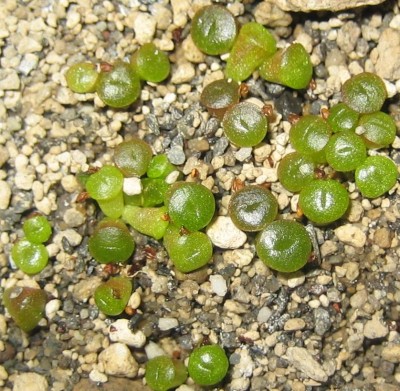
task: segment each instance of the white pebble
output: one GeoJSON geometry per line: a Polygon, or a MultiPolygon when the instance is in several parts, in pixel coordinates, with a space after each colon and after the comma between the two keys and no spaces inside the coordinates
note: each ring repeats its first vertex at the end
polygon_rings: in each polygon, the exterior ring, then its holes
{"type": "Polygon", "coordinates": [[[237,378],[232,380],[230,384],[231,389],[237,391],[245,391],[249,389],[250,385],[250,380],[247,378],[241,377],[243,378],[237,378]]]}
{"type": "Polygon", "coordinates": [[[85,214],[81,210],[73,208],[70,208],[66,210],[64,214],[63,219],[67,226],[71,228],[80,226],[81,225],[86,221],[86,217],[85,214]]]}
{"type": "Polygon", "coordinates": [[[97,370],[98,369],[94,369],[89,373],[89,377],[93,382],[98,383],[104,383],[108,381],[108,377],[103,373],[97,370]]]}
{"type": "Polygon", "coordinates": [[[170,104],[176,101],[177,97],[178,96],[174,93],[170,92],[165,95],[164,99],[163,99],[165,103],[169,103],[170,104]]]}
{"type": "Polygon", "coordinates": [[[195,74],[195,70],[194,66],[190,63],[189,62],[185,62],[180,64],[174,69],[172,73],[171,82],[174,84],[180,84],[185,83],[190,81],[194,78],[195,74]]]}
{"type": "Polygon", "coordinates": [[[173,329],[178,327],[179,325],[179,323],[177,319],[176,318],[168,317],[162,317],[164,318],[159,318],[158,323],[158,325],[159,329],[163,331],[173,329]]]}
{"type": "Polygon", "coordinates": [[[128,178],[124,178],[123,187],[123,192],[128,195],[134,195],[141,194],[142,190],[142,185],[140,179],[141,178],[134,177],[130,177],[128,178]]]}
{"type": "Polygon", "coordinates": [[[5,366],[0,365],[0,379],[3,380],[7,380],[8,376],[8,374],[5,368],[3,367],[5,366]]]}
{"type": "Polygon", "coordinates": [[[246,242],[247,238],[246,234],[235,226],[230,217],[224,216],[218,216],[215,220],[207,229],[207,234],[211,240],[214,245],[224,249],[235,249],[240,247],[246,242]]]}
{"type": "Polygon", "coordinates": [[[139,293],[139,292],[136,291],[132,293],[128,302],[128,306],[134,309],[136,309],[140,306],[141,302],[141,297],[139,293]]]}
{"type": "Polygon", "coordinates": [[[385,337],[389,332],[387,326],[382,322],[381,317],[382,316],[381,311],[379,311],[374,314],[371,320],[367,321],[364,328],[364,336],[367,338],[372,339],[376,339],[385,337]]]}
{"type": "Polygon", "coordinates": [[[223,254],[224,261],[229,264],[229,263],[233,263],[240,269],[248,265],[252,262],[254,255],[249,249],[236,249],[232,251],[225,251],[223,254]]]}
{"type": "Polygon", "coordinates": [[[238,161],[242,162],[249,158],[250,157],[252,152],[252,148],[247,148],[241,148],[237,151],[234,153],[235,157],[238,161]]]}
{"type": "Polygon", "coordinates": [[[358,248],[360,248],[364,246],[366,242],[366,234],[358,227],[354,225],[350,224],[346,224],[339,227],[334,231],[340,241],[358,248]]]}
{"type": "Polygon", "coordinates": [[[144,349],[148,359],[152,359],[152,358],[160,356],[165,355],[165,353],[163,349],[157,344],[154,342],[150,341],[145,347],[144,349]]]}
{"type": "Polygon", "coordinates": [[[34,198],[35,201],[39,201],[43,199],[44,195],[44,187],[42,182],[38,181],[34,181],[32,185],[32,191],[34,198]]]}
{"type": "Polygon", "coordinates": [[[144,346],[146,342],[146,337],[144,333],[140,330],[133,332],[129,327],[129,323],[128,319],[119,319],[112,323],[109,328],[109,337],[112,342],[119,342],[135,348],[140,348],[144,346]]]}
{"type": "Polygon", "coordinates": [[[41,44],[37,41],[29,36],[24,36],[19,42],[17,48],[19,54],[24,54],[28,53],[41,52],[43,48],[41,44]]]}
{"type": "Polygon", "coordinates": [[[257,317],[257,321],[260,323],[264,323],[268,321],[272,314],[272,310],[270,308],[266,307],[262,307],[259,311],[257,317]]]}
{"type": "Polygon", "coordinates": [[[61,308],[61,301],[57,299],[53,299],[48,302],[45,307],[45,313],[47,318],[51,320],[56,314],[59,309],[61,308]]]}
{"type": "Polygon", "coordinates": [[[25,76],[29,75],[32,70],[36,69],[39,61],[39,57],[36,55],[32,53],[27,53],[22,59],[22,60],[18,68],[19,72],[23,73],[25,76]]]}
{"type": "Polygon", "coordinates": [[[190,10],[191,6],[191,1],[187,0],[172,0],[170,1],[173,13],[173,23],[179,27],[182,27],[186,25],[187,21],[187,14],[190,10]]]}
{"type": "Polygon", "coordinates": [[[0,181],[0,210],[6,210],[8,207],[10,202],[11,196],[11,189],[9,185],[6,181],[0,181]]]}
{"type": "Polygon", "coordinates": [[[18,189],[25,190],[31,190],[32,188],[33,181],[35,180],[35,176],[32,174],[27,173],[23,172],[17,172],[15,176],[15,184],[18,189]]]}
{"type": "Polygon", "coordinates": [[[172,184],[176,182],[179,177],[180,173],[181,172],[177,171],[178,170],[172,172],[165,178],[165,182],[168,184],[172,184]]]}
{"type": "Polygon", "coordinates": [[[69,193],[72,193],[78,190],[79,188],[79,184],[75,176],[73,175],[67,175],[61,178],[61,184],[63,188],[63,189],[69,193]]]}
{"type": "Polygon", "coordinates": [[[105,373],[109,375],[132,378],[136,377],[139,367],[136,361],[132,355],[129,349],[125,344],[119,343],[113,343],[99,354],[98,360],[99,364],[103,368],[105,373]]]}
{"type": "Polygon", "coordinates": [[[7,73],[5,76],[1,81],[0,79],[0,90],[18,90],[20,87],[20,80],[18,75],[16,71],[10,70],[9,69],[7,73]]]}
{"type": "Polygon", "coordinates": [[[391,98],[397,93],[397,89],[395,84],[386,80],[384,80],[384,81],[386,88],[388,96],[386,97],[391,98]]]}
{"type": "Polygon", "coordinates": [[[211,275],[210,277],[211,287],[213,292],[219,296],[224,297],[227,292],[227,285],[226,281],[223,277],[222,275],[211,275]]]}
{"type": "Polygon", "coordinates": [[[299,318],[291,318],[286,321],[284,325],[284,330],[287,331],[295,331],[304,329],[304,328],[306,325],[305,321],[303,319],[299,318]]]}
{"type": "Polygon", "coordinates": [[[57,244],[61,249],[62,247],[62,239],[65,237],[68,241],[73,247],[77,246],[81,243],[82,239],[82,237],[79,233],[74,230],[70,228],[71,229],[66,229],[57,233],[54,237],[53,239],[53,243],[57,244]]]}
{"type": "Polygon", "coordinates": [[[77,12],[69,12],[67,16],[67,21],[66,26],[68,29],[72,29],[77,26],[80,21],[80,14],[77,12]]]}
{"type": "Polygon", "coordinates": [[[38,210],[40,212],[44,214],[44,215],[48,215],[51,213],[52,209],[52,203],[48,197],[44,197],[43,199],[39,201],[35,200],[35,206],[38,210]]]}
{"type": "Polygon", "coordinates": [[[138,12],[134,20],[133,28],[135,32],[135,37],[140,45],[151,42],[151,41],[154,36],[156,29],[156,20],[150,14],[142,12],[138,12]]]}
{"type": "Polygon", "coordinates": [[[287,359],[294,368],[303,372],[305,376],[317,381],[326,382],[328,377],[322,367],[313,357],[307,349],[299,347],[289,347],[286,352],[287,359]]]}
{"type": "Polygon", "coordinates": [[[28,373],[22,373],[17,375],[14,379],[13,391],[27,391],[25,390],[34,391],[48,391],[48,384],[46,379],[44,376],[34,373],[26,372],[28,373]]]}
{"type": "Polygon", "coordinates": [[[299,271],[298,272],[290,273],[287,277],[287,283],[289,288],[294,288],[301,285],[305,282],[305,276],[303,272],[299,271]]]}

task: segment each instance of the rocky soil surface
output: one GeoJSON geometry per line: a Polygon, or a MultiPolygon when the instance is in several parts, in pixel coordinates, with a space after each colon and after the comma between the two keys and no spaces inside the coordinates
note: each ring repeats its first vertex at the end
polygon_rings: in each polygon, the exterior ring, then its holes
{"type": "MultiPolygon", "coordinates": [[[[291,147],[288,143],[289,114],[315,113],[339,101],[341,84],[351,76],[366,70],[384,77],[390,97],[384,109],[400,124],[400,21],[399,2],[389,0],[377,5],[331,11],[299,13],[281,9],[272,1],[221,2],[243,23],[252,19],[264,24],[274,33],[280,47],[296,39],[310,53],[314,67],[314,87],[299,92],[263,82],[256,73],[247,82],[252,98],[273,105],[276,115],[265,143],[254,149],[237,149],[226,140],[218,122],[198,102],[203,86],[223,76],[224,58],[205,56],[194,47],[189,34],[191,17],[209,0],[33,1],[3,0],[0,10],[0,292],[12,285],[41,286],[51,298],[37,330],[29,335],[23,333],[0,306],[0,389],[17,391],[148,390],[143,381],[145,361],[160,351],[186,359],[194,347],[207,340],[225,347],[231,365],[225,381],[216,389],[236,391],[255,390],[315,391],[330,390],[396,391],[400,389],[400,247],[399,243],[400,189],[398,185],[383,197],[372,200],[362,198],[350,176],[345,183],[351,194],[351,211],[335,225],[312,228],[321,257],[301,271],[289,275],[272,272],[254,254],[254,236],[226,231],[226,208],[235,178],[250,183],[269,183],[279,202],[281,215],[296,216],[297,199],[277,182],[276,166],[291,147]],[[215,192],[218,217],[210,234],[217,243],[212,261],[205,269],[184,276],[174,270],[161,244],[134,232],[137,248],[131,266],[119,268],[119,273],[133,275],[135,291],[130,302],[133,314],[110,319],[97,311],[92,292],[108,273],[88,255],[87,241],[100,214],[93,202],[76,202],[81,189],[75,174],[111,161],[113,147],[134,134],[146,140],[157,153],[164,152],[187,175],[197,168],[200,181],[215,192]],[[158,85],[145,84],[139,101],[124,111],[107,108],[94,94],[77,95],[67,89],[64,74],[70,65],[84,60],[97,62],[128,58],[141,44],[151,41],[168,53],[173,64],[170,79],[158,85]],[[47,246],[52,262],[38,275],[30,277],[15,268],[9,256],[13,242],[22,235],[22,221],[34,210],[48,216],[55,231],[47,246]]],[[[398,136],[391,147],[381,151],[400,164],[400,140],[398,136]]],[[[178,391],[201,390],[189,380],[178,391]]]]}

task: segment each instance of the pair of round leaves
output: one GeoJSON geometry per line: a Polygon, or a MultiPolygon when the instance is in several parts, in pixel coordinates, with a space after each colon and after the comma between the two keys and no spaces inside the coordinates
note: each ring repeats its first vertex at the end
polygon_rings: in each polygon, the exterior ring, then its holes
{"type": "Polygon", "coordinates": [[[114,161],[116,165],[122,173],[124,177],[131,177],[135,176],[139,177],[145,174],[149,167],[153,154],[149,145],[144,141],[137,138],[136,138],[123,142],[117,145],[114,151],[114,161]]]}
{"type": "Polygon", "coordinates": [[[228,209],[229,215],[236,226],[243,231],[253,232],[260,231],[276,218],[278,211],[278,203],[276,199],[270,191],[260,186],[246,186],[233,194],[230,201],[228,209]]]}
{"type": "Polygon", "coordinates": [[[121,314],[124,310],[128,302],[132,292],[132,285],[131,280],[125,277],[120,276],[111,278],[105,282],[100,284],[96,289],[94,295],[95,302],[100,311],[107,315],[111,316],[115,316],[121,314]]]}
{"type": "Polygon", "coordinates": [[[302,190],[302,188],[315,179],[315,171],[316,165],[312,159],[297,152],[293,152],[283,157],[283,158],[279,164],[277,172],[278,178],[281,184],[288,190],[292,192],[298,192],[302,190]]]}
{"type": "Polygon", "coordinates": [[[234,17],[226,8],[215,5],[211,5],[202,8],[194,15],[191,26],[191,36],[196,46],[203,52],[210,55],[217,55],[229,52],[233,45],[237,34],[237,25],[234,17]]]}
{"type": "Polygon", "coordinates": [[[159,207],[143,207],[132,205],[126,205],[123,212],[122,217],[123,220],[136,230],[141,233],[154,238],[158,240],[162,238],[164,235],[169,223],[167,216],[167,209],[165,206],[159,207]]]}
{"type": "Polygon", "coordinates": [[[299,207],[307,218],[317,224],[325,225],[336,221],[344,215],[348,208],[350,201],[348,192],[342,184],[332,179],[327,179],[325,180],[313,180],[302,189],[299,196],[299,207]]]}
{"type": "Polygon", "coordinates": [[[311,240],[304,226],[297,222],[289,220],[278,220],[271,223],[256,236],[256,250],[259,257],[269,268],[281,272],[293,272],[302,268],[307,262],[311,254],[312,248],[311,240]]]}
{"type": "Polygon", "coordinates": [[[183,273],[188,273],[198,269],[206,265],[212,257],[213,253],[212,243],[209,237],[204,233],[200,231],[190,232],[181,232],[181,230],[175,226],[171,225],[166,229],[164,237],[164,245],[172,262],[176,268],[178,270],[183,273]]]}
{"type": "Polygon", "coordinates": [[[215,212],[215,200],[211,191],[203,185],[189,182],[177,182],[168,189],[165,198],[165,204],[168,210],[169,217],[176,226],[183,227],[191,232],[200,230],[209,224],[215,212]]]}
{"type": "Polygon", "coordinates": [[[360,134],[369,148],[382,148],[388,146],[394,141],[396,134],[396,124],[394,119],[388,114],[380,111],[361,115],[358,124],[359,128],[355,131],[360,134]]]}
{"type": "Polygon", "coordinates": [[[111,65],[103,66],[96,83],[96,91],[100,99],[109,106],[115,108],[122,108],[131,104],[137,100],[140,95],[141,89],[140,79],[131,64],[122,61],[118,61],[111,65]]]}
{"type": "Polygon", "coordinates": [[[204,87],[200,97],[200,101],[207,109],[210,114],[221,120],[222,120],[225,113],[227,109],[238,103],[240,99],[240,88],[238,84],[234,81],[229,81],[226,79],[220,79],[212,82],[204,87]]]}
{"type": "Polygon", "coordinates": [[[167,55],[161,51],[152,43],[146,43],[135,52],[131,58],[131,65],[141,79],[154,83],[158,83],[166,79],[170,72],[170,63],[167,55]]]}
{"type": "Polygon", "coordinates": [[[277,51],[276,53],[266,59],[259,68],[260,76],[268,81],[284,85],[294,89],[303,89],[307,87],[311,81],[313,70],[311,59],[304,47],[299,43],[295,43],[282,50],[277,51]]]}
{"type": "Polygon", "coordinates": [[[86,189],[90,196],[97,201],[104,214],[112,218],[117,218],[121,216],[124,207],[122,190],[123,186],[123,180],[124,180],[122,172],[116,167],[110,165],[106,165],[90,176],[85,183],[86,189]]]}
{"type": "Polygon", "coordinates": [[[252,103],[248,102],[241,102],[230,107],[226,112],[223,118],[222,126],[226,136],[230,142],[240,147],[252,147],[260,143],[265,138],[268,128],[268,123],[267,118],[259,107],[252,103]]]}
{"type": "Polygon", "coordinates": [[[23,225],[23,230],[26,238],[21,239],[14,244],[11,251],[12,258],[17,267],[25,273],[32,275],[40,272],[48,265],[49,255],[47,250],[43,243],[47,241],[51,235],[52,231],[51,225],[45,217],[41,215],[37,215],[27,219],[23,225]]]}
{"type": "Polygon", "coordinates": [[[398,170],[396,164],[390,159],[384,156],[378,156],[368,156],[361,165],[357,167],[355,174],[355,182],[362,195],[369,198],[375,198],[381,196],[392,188],[396,183],[398,176],[398,170]]]}
{"type": "Polygon", "coordinates": [[[93,234],[89,239],[88,246],[89,252],[96,261],[103,264],[114,263],[125,263],[130,257],[132,255],[135,248],[135,243],[126,225],[120,220],[105,218],[98,223],[93,234]]]}
{"type": "Polygon", "coordinates": [[[326,120],[329,125],[334,133],[342,131],[347,131],[345,130],[351,131],[355,130],[358,123],[359,118],[359,114],[344,103],[340,102],[329,109],[329,114],[327,120],[326,120]]]}
{"type": "Polygon", "coordinates": [[[68,86],[73,92],[80,93],[88,93],[95,92],[98,78],[99,74],[98,73],[95,65],[91,63],[78,63],[71,66],[67,71],[65,75],[66,81],[68,86]]]}
{"type": "Polygon", "coordinates": [[[50,224],[46,217],[41,215],[36,215],[29,218],[24,222],[23,226],[23,230],[26,237],[30,242],[35,243],[44,243],[51,237],[52,229],[50,224]]]}
{"type": "Polygon", "coordinates": [[[38,324],[40,320],[44,315],[45,306],[47,302],[47,293],[41,289],[14,286],[14,287],[5,289],[3,296],[3,301],[4,305],[15,322],[23,331],[28,332],[34,329],[38,324]]]}
{"type": "Polygon", "coordinates": [[[47,266],[49,258],[48,252],[45,246],[41,243],[33,243],[27,239],[19,239],[13,246],[11,251],[11,255],[14,262],[16,266],[26,274],[33,275],[39,273],[47,266]]]}
{"type": "Polygon", "coordinates": [[[256,68],[260,66],[265,59],[273,55],[276,51],[276,41],[272,34],[262,25],[256,22],[249,22],[242,26],[231,50],[230,55],[227,61],[225,72],[227,78],[230,78],[236,81],[242,81],[248,78],[256,68]]]}
{"type": "Polygon", "coordinates": [[[189,375],[194,381],[196,383],[202,386],[212,386],[222,381],[226,375],[229,367],[229,361],[223,348],[218,345],[204,345],[193,350],[189,357],[188,368],[189,375]]]}
{"type": "Polygon", "coordinates": [[[185,382],[187,378],[187,371],[185,366],[182,362],[167,356],[158,356],[149,360],[146,365],[146,371],[145,378],[148,386],[154,391],[166,391],[177,387],[185,382]]]}
{"type": "Polygon", "coordinates": [[[331,136],[325,148],[326,160],[331,167],[337,171],[344,172],[353,171],[366,159],[367,153],[365,144],[362,138],[352,131],[342,131],[331,136]]]}
{"type": "Polygon", "coordinates": [[[326,163],[325,148],[330,138],[332,131],[326,121],[319,116],[315,115],[305,115],[298,120],[291,128],[289,138],[290,136],[290,141],[295,150],[304,155],[309,157],[317,163],[326,163]]]}
{"type": "Polygon", "coordinates": [[[342,87],[342,97],[345,104],[357,113],[371,113],[379,111],[382,107],[387,97],[387,92],[386,87],[382,79],[378,75],[367,72],[363,72],[352,77],[345,82],[342,87]]]}

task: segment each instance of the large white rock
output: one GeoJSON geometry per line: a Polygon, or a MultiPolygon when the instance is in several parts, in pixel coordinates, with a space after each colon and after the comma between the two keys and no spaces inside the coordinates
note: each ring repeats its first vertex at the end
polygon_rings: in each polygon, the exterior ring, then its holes
{"type": "Polygon", "coordinates": [[[207,229],[207,234],[211,240],[214,245],[224,249],[235,249],[240,247],[246,242],[247,238],[246,234],[235,226],[230,217],[224,216],[218,216],[213,222],[207,229]]]}
{"type": "Polygon", "coordinates": [[[44,376],[34,373],[22,373],[17,375],[14,381],[13,391],[48,391],[48,384],[46,379],[44,376]]]}
{"type": "Polygon", "coordinates": [[[129,349],[125,344],[121,343],[114,343],[100,353],[98,359],[101,370],[105,374],[109,375],[132,378],[136,377],[139,367],[136,361],[132,355],[129,349]]]}
{"type": "Polygon", "coordinates": [[[140,330],[133,332],[129,327],[129,321],[126,319],[118,319],[110,325],[109,330],[109,337],[111,341],[115,342],[119,342],[133,347],[140,348],[144,346],[146,342],[146,337],[144,333],[140,330]]]}

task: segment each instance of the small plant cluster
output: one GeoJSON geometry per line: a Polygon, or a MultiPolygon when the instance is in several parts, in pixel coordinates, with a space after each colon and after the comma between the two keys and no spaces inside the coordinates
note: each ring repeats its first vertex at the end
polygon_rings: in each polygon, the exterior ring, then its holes
{"type": "Polygon", "coordinates": [[[133,253],[135,244],[127,224],[139,232],[158,240],[163,239],[164,245],[174,266],[180,271],[186,273],[204,266],[212,257],[213,250],[211,240],[202,230],[210,223],[215,211],[215,201],[212,192],[204,186],[197,183],[180,181],[181,174],[168,160],[166,155],[162,154],[152,157],[151,147],[139,138],[120,143],[114,150],[114,165],[105,165],[95,172],[81,175],[81,180],[84,184],[89,197],[96,201],[106,217],[99,222],[89,240],[89,252],[99,263],[126,263],[133,253]],[[131,189],[128,183],[140,178],[139,188],[131,189]]]}
{"type": "Polygon", "coordinates": [[[299,193],[299,205],[301,210],[308,219],[318,224],[329,224],[341,218],[347,211],[350,201],[347,189],[338,181],[331,178],[319,178],[316,172],[321,172],[321,165],[327,165],[340,174],[355,171],[355,183],[363,196],[371,198],[379,197],[388,191],[395,185],[398,176],[397,167],[391,159],[381,155],[367,156],[367,149],[377,149],[389,146],[395,140],[396,128],[394,119],[389,115],[380,111],[387,96],[385,84],[377,75],[365,72],[351,78],[344,83],[342,90],[343,101],[333,106],[324,117],[313,115],[305,115],[292,125],[289,137],[292,145],[296,151],[285,156],[280,163],[278,169],[278,179],[287,190],[299,193]]]}
{"type": "Polygon", "coordinates": [[[304,226],[297,222],[292,220],[275,220],[278,214],[278,203],[274,195],[267,189],[261,186],[249,185],[241,188],[232,195],[228,208],[228,212],[233,222],[239,229],[249,232],[260,232],[256,237],[256,251],[258,256],[266,265],[272,269],[283,272],[292,272],[298,270],[306,264],[310,256],[312,250],[312,246],[310,238],[304,226]]]}
{"type": "Polygon", "coordinates": [[[233,16],[227,9],[217,5],[211,5],[202,8],[194,16],[191,28],[191,36],[196,46],[203,52],[210,55],[229,54],[225,70],[225,79],[217,80],[211,83],[204,88],[200,98],[201,103],[206,107],[210,113],[222,121],[222,125],[226,136],[230,142],[240,147],[252,147],[258,144],[265,138],[268,128],[268,120],[261,108],[250,102],[239,102],[240,98],[246,93],[238,83],[246,79],[256,70],[267,81],[284,85],[294,89],[303,89],[307,87],[311,80],[313,70],[311,60],[309,55],[301,44],[295,42],[283,50],[277,50],[275,38],[264,26],[256,22],[248,22],[239,28],[233,16]]]}
{"type": "Polygon", "coordinates": [[[17,267],[25,273],[31,275],[37,274],[43,270],[48,263],[49,255],[44,243],[50,238],[52,231],[51,225],[45,217],[41,215],[35,215],[25,220],[23,226],[24,238],[20,238],[13,246],[11,252],[12,259],[17,267]]]}
{"type": "MultiPolygon", "coordinates": [[[[23,224],[23,230],[25,237],[18,239],[11,249],[11,257],[16,266],[22,271],[29,275],[34,275],[39,273],[45,268],[48,263],[49,257],[48,251],[43,243],[49,239],[52,233],[52,228],[46,217],[38,214],[29,217],[23,224]]],[[[8,312],[15,322],[23,331],[28,332],[35,328],[44,314],[44,310],[47,300],[47,295],[44,290],[37,288],[14,286],[9,288],[5,289],[3,296],[3,302],[8,312]]]]}
{"type": "MultiPolygon", "coordinates": [[[[182,175],[163,153],[155,156],[147,143],[137,138],[122,142],[114,149],[114,162],[78,175],[88,197],[96,201],[104,216],[98,223],[88,242],[89,253],[100,264],[128,263],[136,248],[131,229],[157,240],[162,240],[170,260],[179,272],[188,273],[205,266],[213,258],[213,245],[204,230],[211,222],[216,208],[214,196],[209,189],[190,178],[184,181],[182,175]]],[[[296,151],[284,157],[278,167],[278,179],[286,189],[299,194],[299,205],[306,218],[318,224],[328,224],[342,217],[349,207],[349,195],[343,184],[332,178],[320,178],[321,166],[344,174],[355,171],[355,183],[363,196],[375,198],[390,190],[397,180],[397,168],[392,160],[383,156],[368,156],[367,150],[388,147],[395,138],[396,128],[393,119],[381,110],[387,95],[384,83],[378,76],[363,72],[347,81],[342,90],[343,101],[333,106],[323,116],[305,115],[292,125],[289,140],[296,151]]],[[[204,88],[200,100],[210,113],[220,120],[226,136],[237,147],[254,147],[265,139],[268,129],[268,117],[262,108],[240,99],[247,94],[241,82],[257,71],[264,80],[296,89],[305,89],[311,81],[312,67],[310,57],[302,45],[295,43],[278,51],[273,35],[259,23],[249,22],[239,28],[234,16],[222,6],[210,5],[198,11],[192,21],[191,36],[198,49],[210,55],[230,54],[225,69],[225,79],[215,81],[204,88]]],[[[312,252],[312,243],[305,227],[297,221],[278,219],[278,200],[265,186],[244,185],[232,194],[227,213],[241,231],[255,234],[255,248],[258,256],[269,268],[282,272],[295,272],[306,264],[312,252]]],[[[127,107],[139,98],[142,80],[157,83],[167,79],[171,67],[167,56],[150,43],[138,49],[129,62],[117,61],[113,64],[101,64],[98,71],[94,64],[82,63],[71,66],[66,73],[67,85],[76,93],[96,92],[104,103],[115,108],[127,107]]],[[[220,383],[227,374],[229,362],[225,352],[220,345],[206,345],[196,348],[189,356],[187,368],[182,361],[165,356],[151,358],[146,365],[146,383],[155,391],[165,391],[180,386],[190,376],[197,385],[208,387],[220,383]]],[[[35,216],[25,222],[23,228],[26,238],[21,239],[12,247],[12,257],[16,265],[27,274],[38,274],[48,263],[48,252],[43,244],[51,236],[51,226],[43,216],[35,216]]],[[[5,290],[3,300],[6,308],[19,327],[27,333],[35,328],[43,316],[47,297],[43,290],[24,287],[13,287],[5,290]]],[[[115,276],[100,284],[95,290],[94,299],[98,309],[108,316],[117,316],[125,311],[132,293],[132,280],[124,276],[115,276]]]]}
{"type": "Polygon", "coordinates": [[[89,93],[96,92],[100,99],[107,105],[114,108],[122,108],[128,106],[133,103],[139,98],[141,90],[141,80],[154,83],[158,83],[166,79],[170,72],[170,64],[168,56],[157,48],[153,43],[147,43],[142,46],[134,53],[129,62],[118,60],[113,64],[101,63],[99,72],[96,65],[91,63],[78,63],[71,66],[67,71],[65,75],[68,87],[73,91],[77,93],[89,93]]]}
{"type": "Polygon", "coordinates": [[[204,345],[193,350],[189,357],[187,369],[181,361],[165,356],[158,356],[149,360],[146,365],[146,373],[145,377],[148,386],[155,391],[166,391],[175,388],[184,383],[189,375],[195,383],[201,386],[212,386],[221,382],[226,375],[229,367],[229,361],[223,348],[218,345],[204,345]]]}
{"type": "Polygon", "coordinates": [[[226,77],[237,82],[247,79],[257,69],[261,77],[270,82],[277,83],[296,89],[306,88],[311,80],[313,70],[310,57],[303,46],[298,43],[294,43],[284,49],[278,50],[275,38],[264,26],[256,22],[249,22],[240,27],[234,17],[226,8],[216,5],[212,5],[201,8],[194,16],[191,27],[191,36],[196,46],[203,52],[210,55],[217,55],[229,53],[225,71],[226,77]]]}

